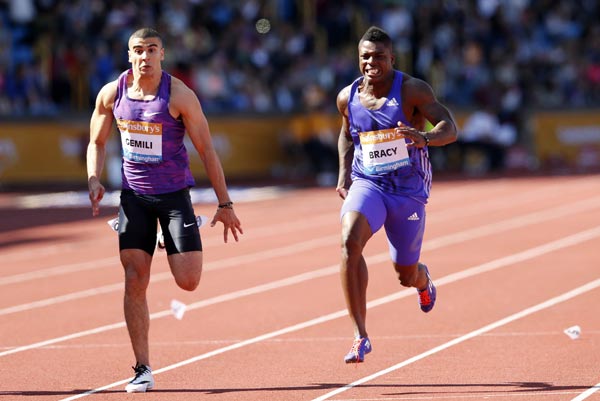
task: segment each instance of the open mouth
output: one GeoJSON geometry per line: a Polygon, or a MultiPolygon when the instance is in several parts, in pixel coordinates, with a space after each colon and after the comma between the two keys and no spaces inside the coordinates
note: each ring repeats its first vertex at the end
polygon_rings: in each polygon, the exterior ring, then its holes
{"type": "Polygon", "coordinates": [[[381,73],[380,69],[378,68],[369,68],[365,70],[366,75],[370,77],[375,77],[380,75],[381,73]]]}

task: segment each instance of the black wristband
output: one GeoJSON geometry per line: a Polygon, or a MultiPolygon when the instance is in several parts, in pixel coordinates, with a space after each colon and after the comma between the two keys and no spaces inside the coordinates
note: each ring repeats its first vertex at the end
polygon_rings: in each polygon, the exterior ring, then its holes
{"type": "Polygon", "coordinates": [[[429,146],[430,141],[426,133],[425,135],[424,133],[423,137],[425,140],[425,146],[429,146]]]}
{"type": "Polygon", "coordinates": [[[224,208],[228,209],[232,209],[233,207],[233,203],[232,201],[228,201],[228,202],[221,203],[218,205],[218,209],[224,209],[224,208]]]}

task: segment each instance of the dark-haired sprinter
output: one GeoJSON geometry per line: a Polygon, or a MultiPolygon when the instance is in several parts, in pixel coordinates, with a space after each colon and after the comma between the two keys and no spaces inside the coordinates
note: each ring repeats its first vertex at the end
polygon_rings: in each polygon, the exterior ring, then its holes
{"type": "Polygon", "coordinates": [[[426,220],[425,208],[430,192],[432,173],[427,146],[442,146],[457,140],[456,124],[449,110],[437,100],[431,87],[425,82],[394,69],[394,57],[391,39],[386,32],[377,27],[370,27],[358,42],[358,62],[362,75],[339,92],[336,104],[343,119],[338,144],[340,169],[336,191],[344,201],[341,210],[342,235],[341,242],[341,282],[350,318],[354,327],[354,340],[351,350],[344,358],[346,363],[363,362],[364,356],[372,350],[366,327],[368,269],[362,252],[369,239],[383,226],[387,235],[391,259],[401,285],[416,288],[421,309],[427,313],[433,308],[436,298],[436,291],[426,266],[419,261],[426,220]],[[434,126],[430,131],[425,132],[426,120],[434,126]]]}
{"type": "Polygon", "coordinates": [[[159,32],[149,28],[141,28],[129,37],[128,52],[131,68],[121,74],[118,79],[107,84],[98,93],[90,124],[90,140],[87,151],[88,186],[93,216],[99,215],[99,204],[106,190],[100,181],[105,160],[106,144],[115,122],[120,134],[123,159],[121,201],[119,211],[119,240],[120,258],[125,275],[124,314],[136,362],[134,379],[125,387],[127,392],[144,392],[154,387],[154,381],[150,365],[148,336],[149,328],[149,315],[146,293],[150,278],[150,269],[156,242],[158,220],[162,229],[169,266],[178,286],[191,292],[199,285],[202,269],[202,245],[189,190],[195,183],[190,169],[188,155],[183,141],[186,131],[202,161],[219,203],[211,225],[221,222],[224,227],[224,241],[227,242],[229,230],[236,241],[242,229],[231,202],[221,164],[213,146],[208,123],[195,93],[180,80],[162,71],[161,63],[164,58],[163,42],[159,32]]]}

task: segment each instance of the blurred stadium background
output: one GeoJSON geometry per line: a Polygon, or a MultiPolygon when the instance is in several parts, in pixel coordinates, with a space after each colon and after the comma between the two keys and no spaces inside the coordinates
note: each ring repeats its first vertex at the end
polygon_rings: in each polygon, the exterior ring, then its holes
{"type": "MultiPolygon", "coordinates": [[[[372,24],[386,29],[394,40],[397,68],[430,82],[440,99],[452,109],[460,125],[461,143],[431,150],[437,176],[487,176],[491,175],[587,173],[600,171],[600,2],[594,0],[153,0],[0,0],[0,190],[54,186],[86,189],[85,153],[91,109],[98,89],[128,67],[126,42],[133,30],[143,26],[154,26],[165,36],[166,56],[163,68],[184,81],[197,92],[208,119],[229,182],[278,181],[334,185],[337,165],[336,142],[340,123],[334,103],[338,91],[358,76],[356,46],[361,34],[372,24]],[[492,131],[494,140],[485,136],[492,131]]],[[[114,134],[104,181],[114,187],[119,185],[119,142],[114,134]]],[[[193,171],[201,181],[204,175],[198,157],[190,151],[193,171]]]]}

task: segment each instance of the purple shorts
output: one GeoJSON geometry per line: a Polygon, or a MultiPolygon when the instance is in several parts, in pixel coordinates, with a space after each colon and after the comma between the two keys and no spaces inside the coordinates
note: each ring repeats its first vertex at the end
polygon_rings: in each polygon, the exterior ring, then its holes
{"type": "Polygon", "coordinates": [[[357,179],[352,184],[342,207],[340,216],[343,217],[346,212],[353,211],[359,212],[365,216],[374,235],[384,225],[388,241],[392,261],[401,266],[409,266],[419,261],[425,226],[425,205],[415,199],[402,195],[385,193],[369,180],[357,179]]]}

